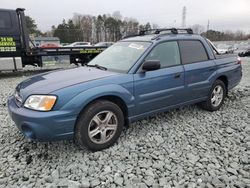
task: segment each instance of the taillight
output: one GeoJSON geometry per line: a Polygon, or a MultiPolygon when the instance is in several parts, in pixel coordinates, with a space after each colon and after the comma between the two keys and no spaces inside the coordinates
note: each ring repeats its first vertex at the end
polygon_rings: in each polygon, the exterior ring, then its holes
{"type": "Polygon", "coordinates": [[[237,60],[237,64],[241,64],[241,62],[242,62],[240,57],[238,57],[237,60]]]}

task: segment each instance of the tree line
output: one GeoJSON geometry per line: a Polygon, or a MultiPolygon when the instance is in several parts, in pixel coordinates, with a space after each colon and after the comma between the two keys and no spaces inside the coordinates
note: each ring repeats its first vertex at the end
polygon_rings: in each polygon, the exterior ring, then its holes
{"type": "MultiPolygon", "coordinates": [[[[36,23],[31,17],[27,16],[26,17],[27,26],[30,32],[31,33],[37,36],[49,36],[58,37],[62,43],[71,43],[77,41],[85,41],[95,43],[104,41],[108,41],[115,42],[119,40],[123,37],[129,35],[137,34],[140,30],[155,29],[160,27],[155,24],[145,23],[147,24],[140,24],[136,19],[132,18],[123,17],[118,10],[112,14],[105,14],[96,16],[88,15],[84,15],[75,13],[71,19],[67,20],[63,19],[62,23],[56,26],[52,26],[51,30],[47,32],[43,33],[38,29],[36,23]]],[[[235,32],[231,31],[223,31],[207,30],[206,32],[204,26],[198,24],[190,26],[194,32],[200,34],[204,36],[212,41],[218,41],[241,40],[246,40],[250,38],[250,34],[246,34],[240,30],[235,32]]]]}
{"type": "Polygon", "coordinates": [[[234,41],[245,40],[250,39],[250,34],[247,34],[240,30],[234,32],[229,30],[223,31],[218,31],[210,29],[209,28],[206,32],[205,29],[205,27],[201,25],[197,24],[193,25],[190,27],[192,28],[194,33],[196,33],[200,34],[205,37],[212,41],[234,41]]]}
{"type": "Polygon", "coordinates": [[[144,24],[140,24],[136,19],[132,18],[123,18],[119,11],[112,13],[112,15],[108,14],[100,15],[96,16],[88,15],[74,14],[73,18],[66,21],[65,19],[57,26],[52,26],[52,30],[46,33],[46,35],[57,37],[59,37],[62,43],[70,43],[76,41],[86,41],[94,43],[105,41],[109,41],[114,42],[120,40],[123,36],[136,34],[141,30],[155,28],[159,27],[155,24],[148,23],[144,24]]]}
{"type": "Polygon", "coordinates": [[[202,33],[202,35],[211,40],[212,41],[233,41],[246,40],[250,39],[250,34],[245,34],[244,32],[240,31],[241,30],[235,32],[229,31],[222,32],[213,30],[209,30],[207,31],[202,33]]]}

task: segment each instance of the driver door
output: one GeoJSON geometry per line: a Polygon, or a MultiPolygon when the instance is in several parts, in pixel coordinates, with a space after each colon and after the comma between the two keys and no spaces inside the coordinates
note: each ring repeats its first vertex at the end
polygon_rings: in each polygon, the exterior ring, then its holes
{"type": "Polygon", "coordinates": [[[145,113],[155,112],[162,109],[181,103],[185,100],[184,95],[184,69],[181,63],[180,59],[180,55],[177,41],[172,41],[168,42],[161,43],[154,47],[148,55],[145,60],[160,60],[161,68],[157,70],[144,72],[140,71],[134,75],[134,92],[136,99],[136,109],[137,115],[145,113]]]}

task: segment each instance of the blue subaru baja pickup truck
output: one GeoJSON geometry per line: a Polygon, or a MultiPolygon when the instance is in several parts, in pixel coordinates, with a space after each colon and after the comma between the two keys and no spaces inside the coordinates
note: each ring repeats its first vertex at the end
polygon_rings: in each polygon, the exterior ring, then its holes
{"type": "Polygon", "coordinates": [[[75,139],[76,143],[93,151],[104,149],[114,144],[122,132],[124,124],[161,112],[181,106],[198,103],[206,110],[213,111],[220,109],[228,91],[234,87],[240,82],[242,75],[241,61],[236,55],[219,55],[212,43],[201,36],[193,33],[191,29],[173,29],[160,29],[141,32],[137,35],[126,37],[104,51],[83,67],[48,72],[30,78],[18,84],[13,95],[9,97],[8,104],[9,114],[17,126],[23,133],[27,137],[34,140],[45,141],[68,139],[75,139]]]}

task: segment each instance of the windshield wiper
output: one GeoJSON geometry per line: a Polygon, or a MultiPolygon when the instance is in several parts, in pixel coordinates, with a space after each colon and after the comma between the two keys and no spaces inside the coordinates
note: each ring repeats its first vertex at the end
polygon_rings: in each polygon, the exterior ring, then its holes
{"type": "Polygon", "coordinates": [[[102,70],[107,70],[107,68],[103,66],[101,66],[97,64],[93,65],[87,64],[84,65],[90,67],[95,67],[102,70]]]}

